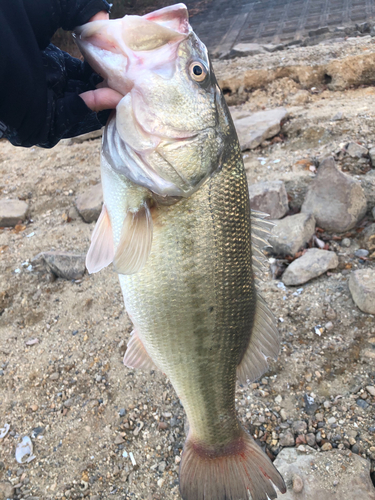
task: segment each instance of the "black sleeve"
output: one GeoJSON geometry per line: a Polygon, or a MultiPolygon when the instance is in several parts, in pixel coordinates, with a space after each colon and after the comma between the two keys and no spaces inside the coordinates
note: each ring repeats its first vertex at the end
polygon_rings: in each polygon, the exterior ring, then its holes
{"type": "MultiPolygon", "coordinates": [[[[50,81],[49,71],[42,51],[47,48],[50,38],[59,27],[70,29],[77,25],[86,23],[99,10],[109,10],[109,4],[101,0],[0,0],[0,131],[5,130],[5,136],[15,145],[29,146],[40,144],[50,147],[61,138],[69,135],[69,129],[74,130],[80,122],[88,120],[92,130],[101,126],[96,113],[92,113],[79,96],[72,93],[56,95],[50,81]],[[64,97],[67,105],[73,105],[73,109],[63,111],[68,115],[64,119],[68,129],[59,131],[59,137],[53,137],[54,133],[52,129],[58,118],[54,113],[64,106],[64,97]],[[96,121],[96,128],[92,123],[96,121]]],[[[88,85],[87,90],[95,87],[88,85]]]]}

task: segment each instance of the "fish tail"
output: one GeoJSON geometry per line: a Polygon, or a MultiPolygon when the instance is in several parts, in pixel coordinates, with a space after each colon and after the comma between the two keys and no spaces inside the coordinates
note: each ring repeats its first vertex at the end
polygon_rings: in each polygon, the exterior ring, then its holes
{"type": "Polygon", "coordinates": [[[223,447],[217,448],[194,442],[193,438],[189,435],[185,444],[180,467],[180,492],[183,500],[249,500],[249,492],[252,500],[264,500],[278,498],[274,485],[284,494],[286,490],[284,480],[270,460],[250,436],[241,427],[241,435],[223,447]]]}

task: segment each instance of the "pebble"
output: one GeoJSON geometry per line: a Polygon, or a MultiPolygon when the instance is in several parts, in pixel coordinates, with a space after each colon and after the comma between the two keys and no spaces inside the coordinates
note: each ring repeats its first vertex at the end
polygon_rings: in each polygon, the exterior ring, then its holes
{"type": "Polygon", "coordinates": [[[280,446],[287,447],[291,447],[295,445],[295,441],[293,433],[289,430],[288,429],[285,433],[281,433],[280,436],[279,442],[280,446]]]}
{"type": "Polygon", "coordinates": [[[335,423],[336,422],[336,418],[334,417],[330,417],[327,421],[330,425],[335,423]]]}
{"type": "Polygon", "coordinates": [[[366,386],[366,389],[369,394],[374,397],[375,397],[375,386],[366,386]]]}
{"type": "Polygon", "coordinates": [[[327,442],[326,443],[325,442],[321,448],[323,451],[328,451],[332,449],[332,444],[328,442],[327,442]]]}
{"type": "Polygon", "coordinates": [[[368,409],[366,408],[370,405],[365,400],[361,399],[357,399],[356,404],[363,409],[368,409]]]}
{"type": "Polygon", "coordinates": [[[351,240],[348,238],[343,238],[343,240],[341,242],[341,246],[347,248],[349,248],[351,244],[351,240]]]}
{"type": "Polygon", "coordinates": [[[157,482],[157,486],[161,488],[163,485],[165,481],[165,479],[163,478],[159,478],[157,482]]]}
{"type": "Polygon", "coordinates": [[[371,269],[360,269],[351,273],[349,280],[349,289],[355,303],[364,313],[375,314],[375,270],[371,269]]]}
{"type": "Polygon", "coordinates": [[[281,126],[281,122],[288,116],[288,112],[284,107],[252,113],[246,111],[239,111],[231,110],[232,115],[242,151],[243,150],[254,149],[267,139],[275,136],[280,132],[281,126]]]}
{"type": "Polygon", "coordinates": [[[250,202],[252,209],[260,211],[270,215],[270,219],[280,219],[288,212],[288,199],[286,189],[284,183],[281,181],[267,181],[250,185],[249,188],[250,202]]]}
{"type": "Polygon", "coordinates": [[[327,322],[325,325],[325,329],[329,331],[330,330],[332,330],[334,325],[333,324],[331,321],[327,322]]]}
{"type": "Polygon", "coordinates": [[[166,422],[160,421],[158,424],[159,429],[164,430],[168,428],[168,424],[166,422]]]}
{"type": "Polygon", "coordinates": [[[368,257],[369,253],[369,251],[365,249],[359,249],[355,251],[355,256],[359,258],[368,257]]]}
{"type": "Polygon", "coordinates": [[[296,493],[300,493],[303,489],[304,486],[302,478],[297,474],[294,474],[292,480],[292,487],[294,492],[296,493]]]}
{"type": "Polygon", "coordinates": [[[367,210],[367,200],[364,192],[359,182],[353,178],[341,172],[336,166],[334,158],[326,158],[320,165],[317,176],[312,182],[308,190],[301,209],[302,213],[309,213],[314,215],[318,226],[328,231],[337,232],[344,232],[353,228],[364,216],[367,210]]]}
{"type": "Polygon", "coordinates": [[[16,199],[4,199],[0,201],[0,227],[12,227],[16,226],[19,222],[24,220],[27,216],[29,208],[28,204],[26,202],[16,199]]]}
{"type": "Polygon", "coordinates": [[[315,231],[315,220],[312,214],[298,214],[287,217],[276,222],[274,227],[268,240],[274,254],[287,255],[293,256],[299,250],[311,239],[315,231]]]}
{"type": "Polygon", "coordinates": [[[85,262],[86,257],[85,254],[76,254],[68,252],[52,251],[47,252],[42,252],[41,256],[42,256],[49,269],[58,277],[69,280],[80,279],[84,274],[86,269],[85,262]]]}
{"type": "Polygon", "coordinates": [[[362,146],[355,142],[351,142],[347,145],[346,150],[349,155],[354,158],[360,158],[368,154],[368,149],[363,146],[362,146]]]}
{"type": "Polygon", "coordinates": [[[295,434],[302,434],[307,430],[307,426],[306,422],[302,421],[294,421],[292,425],[292,429],[295,434]]]}
{"type": "Polygon", "coordinates": [[[121,408],[119,411],[119,415],[120,417],[124,417],[126,413],[126,412],[125,408],[121,408]]]}
{"type": "Polygon", "coordinates": [[[4,481],[5,482],[0,482],[0,499],[2,500],[6,500],[14,497],[14,488],[11,483],[4,481]]]}
{"type": "Polygon", "coordinates": [[[103,200],[103,196],[101,182],[86,191],[82,194],[77,197],[76,202],[76,207],[78,212],[85,222],[89,223],[96,221],[99,217],[102,208],[103,200]]]}
{"type": "Polygon", "coordinates": [[[38,410],[38,408],[39,408],[37,404],[32,404],[31,406],[31,410],[34,412],[38,410]]]}
{"type": "Polygon", "coordinates": [[[313,447],[316,443],[316,441],[315,434],[311,433],[307,433],[309,434],[306,434],[306,442],[309,446],[313,447]]]}
{"type": "Polygon", "coordinates": [[[287,268],[282,277],[282,280],[286,286],[304,284],[312,279],[321,275],[330,269],[334,269],[338,266],[339,262],[338,258],[335,252],[317,249],[318,248],[312,248],[307,250],[305,254],[293,261],[287,268]]]}

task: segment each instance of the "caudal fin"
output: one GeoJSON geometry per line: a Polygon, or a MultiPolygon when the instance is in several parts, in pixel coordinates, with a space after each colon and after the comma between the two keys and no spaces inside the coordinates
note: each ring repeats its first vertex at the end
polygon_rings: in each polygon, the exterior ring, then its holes
{"type": "Polygon", "coordinates": [[[223,448],[207,447],[196,444],[189,435],[185,444],[180,467],[180,492],[183,500],[248,500],[250,492],[251,500],[265,500],[278,498],[273,484],[283,493],[287,491],[283,479],[270,460],[250,436],[244,430],[242,435],[234,441],[223,448]]]}

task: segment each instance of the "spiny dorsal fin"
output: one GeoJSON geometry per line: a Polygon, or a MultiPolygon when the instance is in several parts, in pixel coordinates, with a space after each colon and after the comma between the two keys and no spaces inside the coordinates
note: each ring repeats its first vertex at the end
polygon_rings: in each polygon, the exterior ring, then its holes
{"type": "Polygon", "coordinates": [[[145,371],[156,369],[156,365],[155,364],[147,352],[137,332],[133,331],[126,350],[124,357],[123,362],[127,367],[132,368],[141,369],[145,371]]]}
{"type": "Polygon", "coordinates": [[[237,368],[237,375],[240,383],[244,384],[258,379],[261,375],[267,371],[268,367],[267,358],[270,357],[276,359],[279,353],[280,347],[280,341],[275,318],[262,297],[257,292],[257,298],[254,322],[248,347],[240,363],[237,368]]]}
{"type": "Polygon", "coordinates": [[[129,275],[139,272],[145,264],[149,256],[151,250],[153,234],[153,225],[151,213],[146,202],[140,209],[134,212],[128,210],[123,224],[120,241],[113,260],[116,271],[120,274],[129,275]]]}
{"type": "Polygon", "coordinates": [[[91,237],[91,242],[89,250],[86,257],[86,267],[89,273],[95,273],[107,266],[113,261],[114,255],[114,249],[112,229],[110,219],[105,204],[103,204],[102,210],[91,237]]]}

